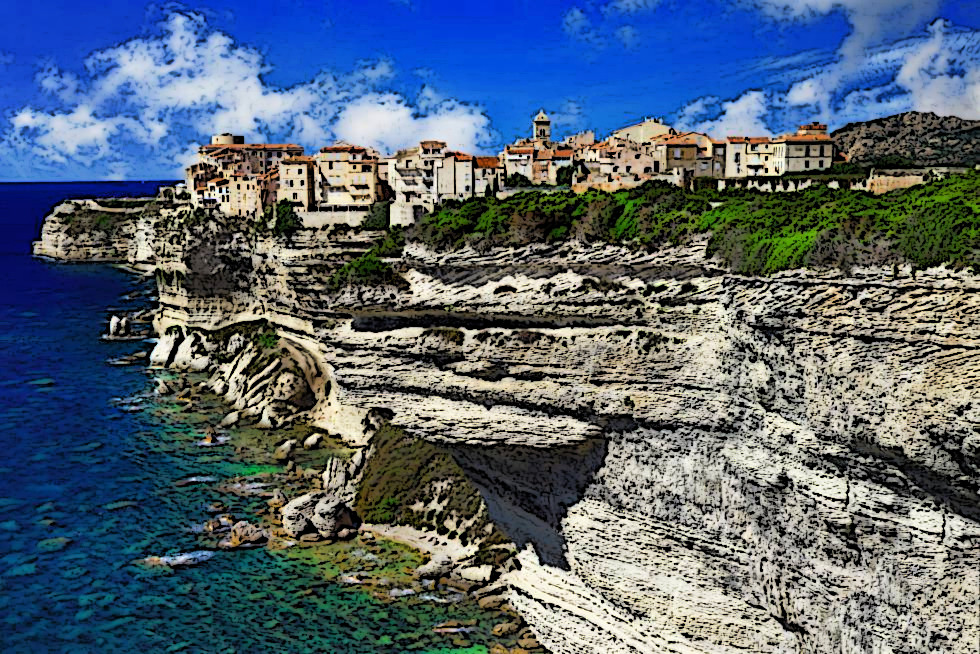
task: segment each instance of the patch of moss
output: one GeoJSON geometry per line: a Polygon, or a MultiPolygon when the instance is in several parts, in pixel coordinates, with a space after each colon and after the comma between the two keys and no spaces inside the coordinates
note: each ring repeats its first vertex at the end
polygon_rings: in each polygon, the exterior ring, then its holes
{"type": "Polygon", "coordinates": [[[446,534],[450,531],[444,524],[447,519],[479,517],[474,524],[457,536],[465,542],[475,541],[484,535],[488,519],[482,496],[466,477],[449,452],[438,446],[413,438],[397,427],[386,423],[373,437],[374,454],[366,462],[362,480],[353,506],[365,522],[408,525],[423,530],[446,534]],[[409,507],[417,503],[428,505],[435,499],[442,508],[438,510],[416,511],[409,507]]]}

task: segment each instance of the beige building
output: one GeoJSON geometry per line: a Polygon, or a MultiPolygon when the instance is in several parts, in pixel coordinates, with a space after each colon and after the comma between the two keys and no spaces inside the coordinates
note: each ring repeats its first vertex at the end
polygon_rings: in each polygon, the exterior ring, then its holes
{"type": "Polygon", "coordinates": [[[439,141],[422,141],[419,146],[400,151],[387,161],[389,182],[394,196],[391,208],[391,224],[396,225],[407,225],[413,223],[425,213],[433,210],[436,203],[435,175],[436,163],[446,157],[446,143],[439,141]]]}
{"type": "Polygon", "coordinates": [[[674,135],[677,132],[671,127],[664,124],[662,118],[648,118],[641,122],[612,131],[611,137],[618,139],[626,139],[638,143],[645,143],[652,142],[658,137],[674,135]]]}
{"type": "Polygon", "coordinates": [[[314,210],[320,211],[343,212],[347,214],[360,213],[366,216],[371,206],[382,197],[379,174],[380,160],[376,152],[360,146],[344,144],[323,147],[315,157],[314,178],[314,210]]]}
{"type": "Polygon", "coordinates": [[[197,161],[185,170],[186,183],[194,206],[216,206],[229,215],[245,216],[261,210],[264,201],[268,196],[263,194],[263,190],[268,188],[258,179],[277,169],[283,160],[303,156],[303,148],[295,144],[245,144],[243,136],[224,133],[212,136],[211,143],[200,147],[197,161]],[[221,178],[229,182],[228,186],[211,183],[221,178]]]}
{"type": "Polygon", "coordinates": [[[827,133],[827,126],[819,123],[811,123],[800,127],[795,135],[785,135],[775,141],[781,146],[782,162],[782,172],[789,172],[793,173],[815,171],[826,169],[832,166],[835,154],[835,147],[832,139],[827,133]]]}
{"type": "Polygon", "coordinates": [[[473,174],[474,184],[474,188],[473,192],[474,196],[483,196],[487,195],[487,189],[490,188],[490,193],[495,195],[504,184],[504,169],[498,157],[474,157],[473,174]]]}
{"type": "Polygon", "coordinates": [[[280,184],[276,199],[277,203],[285,201],[291,203],[298,211],[310,211],[314,202],[314,187],[313,180],[314,158],[307,156],[301,156],[282,160],[279,165],[280,184]]]}

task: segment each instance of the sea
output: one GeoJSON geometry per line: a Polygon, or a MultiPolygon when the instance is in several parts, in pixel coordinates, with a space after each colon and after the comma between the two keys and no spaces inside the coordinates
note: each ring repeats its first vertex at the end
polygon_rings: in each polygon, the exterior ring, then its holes
{"type": "Polygon", "coordinates": [[[152,342],[102,340],[110,315],[152,305],[152,288],[141,287],[135,275],[112,265],[58,263],[33,258],[29,251],[47,211],[65,198],[153,195],[161,182],[0,184],[0,538],[0,652],[326,652],[349,653],[370,652],[487,653],[490,628],[500,617],[457,592],[420,589],[409,574],[421,561],[417,553],[393,543],[356,541],[326,546],[226,551],[216,548],[201,526],[214,517],[215,505],[245,517],[265,500],[227,492],[253,478],[259,487],[276,464],[244,448],[201,447],[202,432],[228,409],[206,401],[192,411],[154,392],[158,377],[169,373],[137,365],[112,365],[123,358],[152,348],[152,342]],[[187,562],[185,566],[158,565],[160,560],[187,562]]]}

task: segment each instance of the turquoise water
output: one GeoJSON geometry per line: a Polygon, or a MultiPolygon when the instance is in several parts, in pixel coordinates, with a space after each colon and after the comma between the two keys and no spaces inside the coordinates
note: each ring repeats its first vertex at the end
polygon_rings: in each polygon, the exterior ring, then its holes
{"type": "Polygon", "coordinates": [[[133,291],[134,278],[108,266],[49,264],[29,257],[29,245],[46,210],[60,198],[82,195],[131,195],[153,193],[154,185],[118,184],[0,185],[0,220],[6,236],[0,251],[0,541],[0,652],[484,652],[490,627],[499,617],[452,593],[440,592],[388,599],[389,589],[411,587],[409,572],[419,557],[404,548],[360,542],[283,550],[219,551],[212,537],[200,532],[214,502],[223,502],[236,516],[247,517],[264,506],[261,498],[237,497],[221,491],[223,482],[251,473],[261,483],[273,467],[227,448],[197,447],[204,427],[216,418],[204,408],[190,415],[174,401],[160,401],[152,394],[154,373],[139,366],[110,366],[107,360],[150,348],[145,342],[114,343],[99,340],[110,308],[138,307],[146,298],[120,299],[133,291]],[[202,551],[211,557],[195,566],[175,569],[138,563],[145,557],[202,551]],[[432,628],[448,620],[476,622],[473,633],[441,635],[432,628]],[[366,586],[344,585],[340,578],[355,572],[370,580],[366,586]],[[213,482],[185,483],[189,477],[213,478],[213,482]]]}

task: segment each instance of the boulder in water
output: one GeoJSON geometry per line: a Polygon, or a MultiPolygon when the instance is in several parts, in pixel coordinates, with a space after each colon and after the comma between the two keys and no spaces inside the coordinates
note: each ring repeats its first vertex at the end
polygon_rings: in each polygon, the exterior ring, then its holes
{"type": "Polygon", "coordinates": [[[289,458],[297,444],[297,440],[293,439],[289,439],[275,449],[274,458],[277,460],[285,460],[289,458]]]}
{"type": "Polygon", "coordinates": [[[319,448],[323,440],[323,434],[319,433],[315,433],[307,437],[303,442],[303,449],[310,450],[319,448]]]}
{"type": "Polygon", "coordinates": [[[231,527],[231,532],[228,538],[222,541],[221,546],[227,548],[255,547],[263,544],[268,541],[268,535],[266,531],[260,527],[243,520],[236,523],[231,527]]]}
{"type": "Polygon", "coordinates": [[[354,511],[332,494],[324,492],[317,492],[301,496],[287,503],[282,510],[282,522],[284,530],[293,538],[300,538],[313,535],[326,539],[337,539],[342,531],[355,529],[360,525],[360,521],[354,511]]]}

